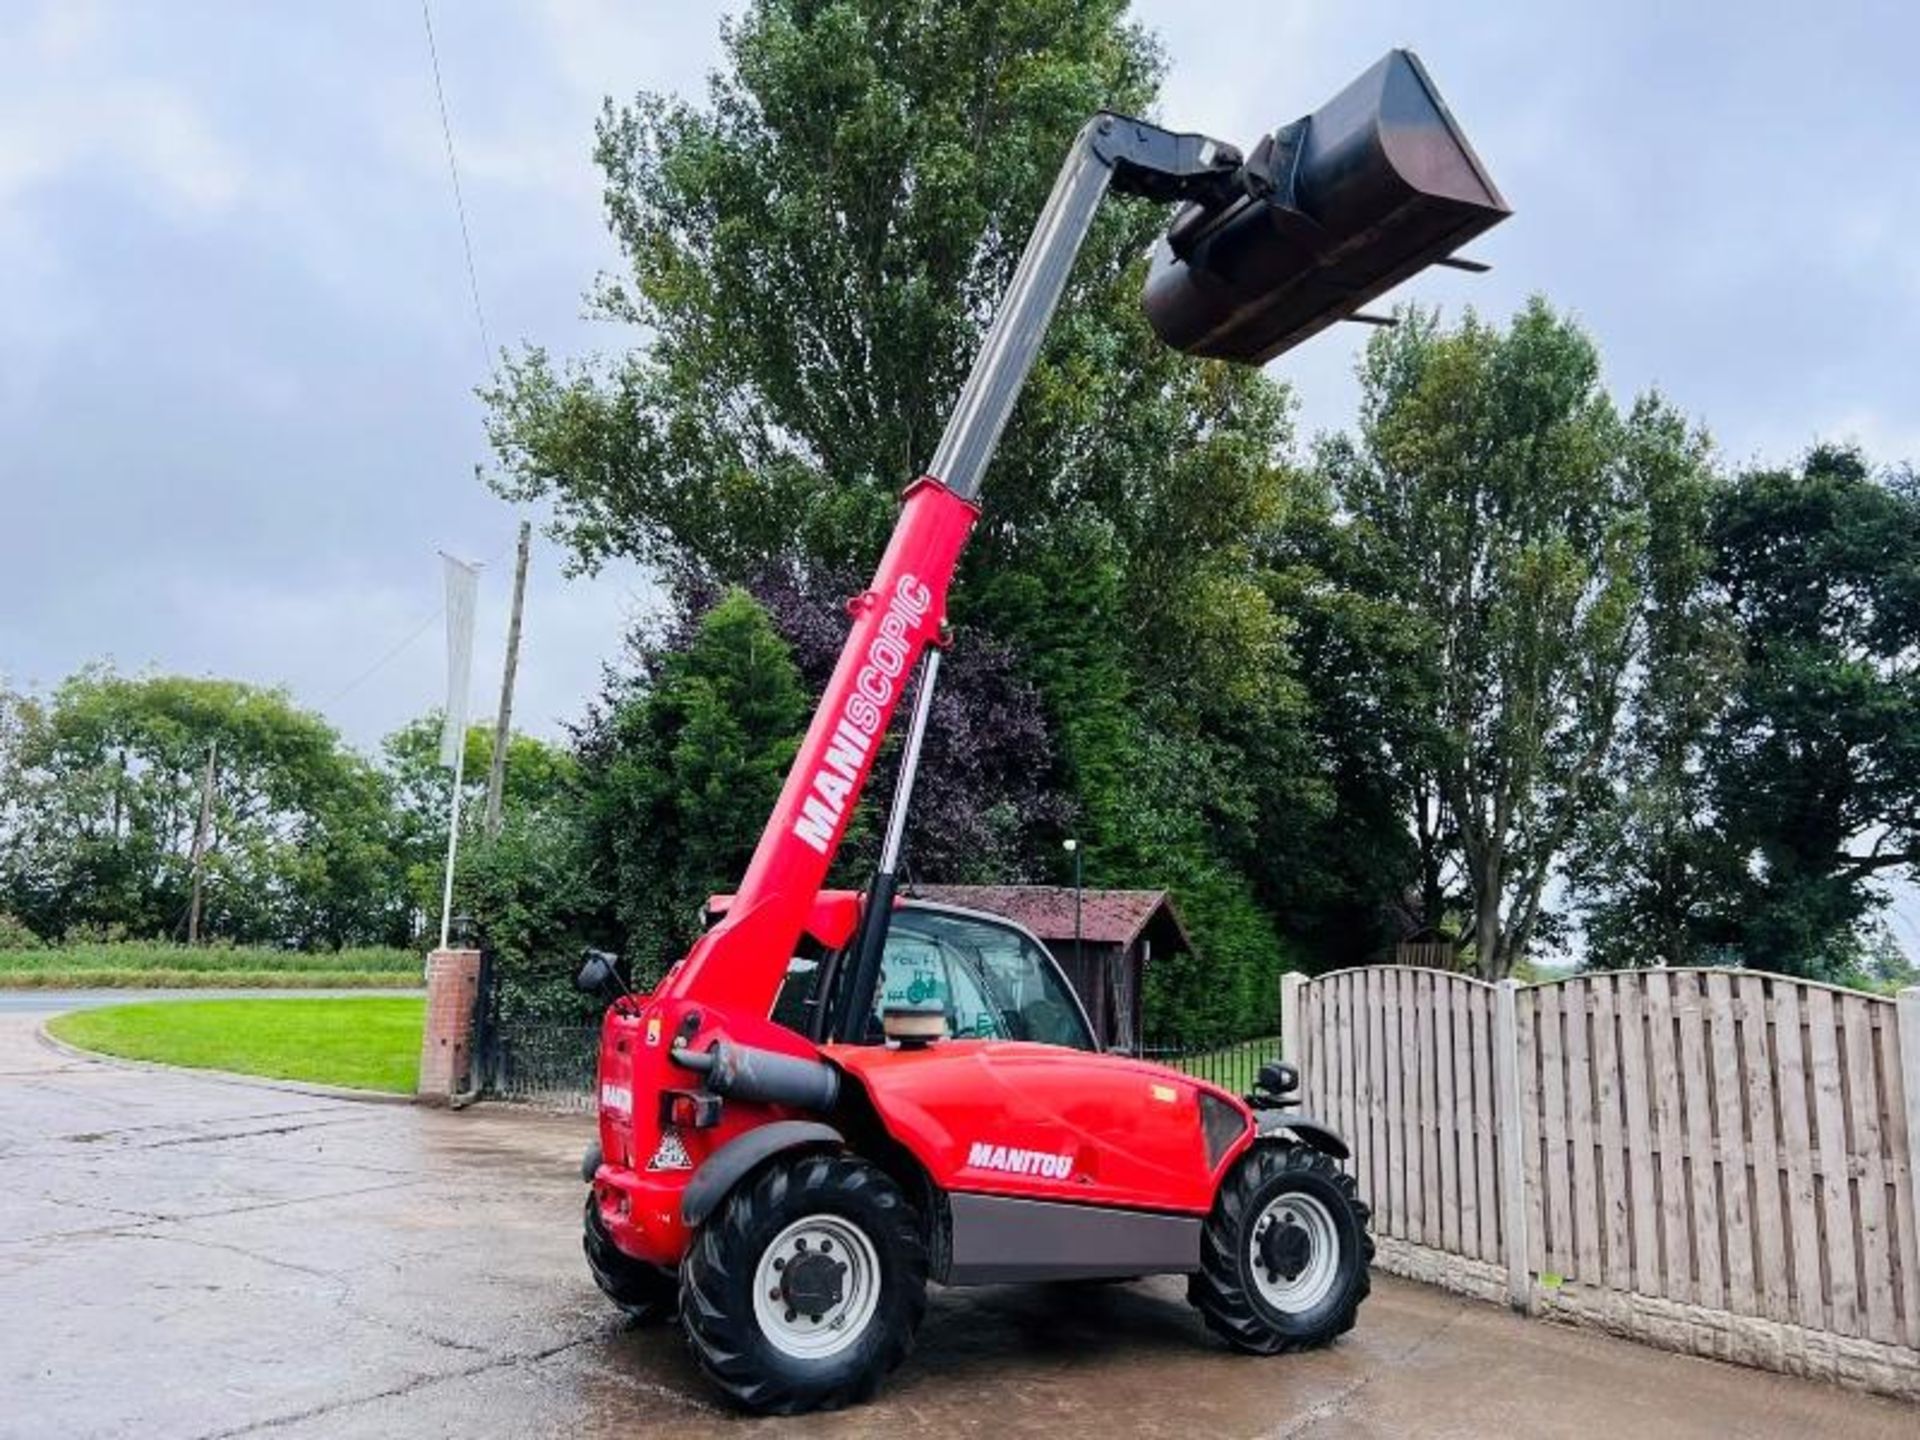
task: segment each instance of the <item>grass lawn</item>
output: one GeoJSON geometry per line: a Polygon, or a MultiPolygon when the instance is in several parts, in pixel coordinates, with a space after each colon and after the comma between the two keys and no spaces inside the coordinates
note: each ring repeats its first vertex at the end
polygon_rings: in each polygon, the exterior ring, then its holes
{"type": "Polygon", "coordinates": [[[1280,1049],[1278,1037],[1263,1037],[1168,1061],[1172,1067],[1238,1094],[1244,1094],[1252,1090],[1259,1068],[1268,1062],[1278,1058],[1280,1049]]]}
{"type": "Polygon", "coordinates": [[[273,988],[410,988],[422,985],[422,960],[417,954],[399,949],[376,947],[327,952],[291,952],[267,947],[187,946],[152,942],[129,941],[20,950],[0,950],[0,988],[273,988]]]}
{"type": "Polygon", "coordinates": [[[121,1057],[381,1091],[412,1093],[416,1087],[425,1001],[407,996],[153,1002],[79,1011],[56,1017],[47,1028],[61,1040],[79,1047],[121,1057]]]}

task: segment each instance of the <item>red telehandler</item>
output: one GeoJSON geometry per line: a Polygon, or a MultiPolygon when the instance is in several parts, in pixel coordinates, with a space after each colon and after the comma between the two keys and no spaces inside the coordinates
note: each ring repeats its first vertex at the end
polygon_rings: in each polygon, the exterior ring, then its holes
{"type": "MultiPolygon", "coordinates": [[[[1315,113],[1262,139],[1251,152],[1114,114],[1097,114],[1077,136],[926,474],[912,483],[871,587],[850,602],[851,632],[746,873],[718,920],[648,995],[617,994],[603,1019],[598,1079],[598,1140],[585,1158],[585,1253],[598,1285],[636,1320],[678,1319],[703,1371],[740,1407],[785,1414],[865,1400],[910,1351],[928,1286],[1188,1274],[1190,1300],[1228,1345],[1262,1355],[1323,1343],[1351,1328],[1368,1287],[1368,1211],[1339,1165],[1350,1153],[1341,1137],[1292,1109],[1298,1076],[1275,1061],[1246,1097],[1164,1067],[1098,1049],[1075,995],[1042,947],[1005,921],[895,899],[904,827],[940,660],[948,584],[977,515],[980,484],[1099,203],[1109,189],[1178,205],[1152,260],[1143,303],[1158,336],[1186,353],[1257,365],[1331,324],[1431,263],[1483,268],[1451,256],[1509,212],[1413,54],[1395,50],[1315,113]],[[877,871],[865,896],[821,889],[884,735],[917,666],[919,678],[877,871]]],[[[621,988],[611,957],[590,952],[579,981],[590,992],[621,988]]]]}

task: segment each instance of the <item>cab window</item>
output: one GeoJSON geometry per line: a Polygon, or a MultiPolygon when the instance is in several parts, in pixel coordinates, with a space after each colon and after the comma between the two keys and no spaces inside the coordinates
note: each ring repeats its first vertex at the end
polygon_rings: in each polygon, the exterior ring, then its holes
{"type": "Polygon", "coordinates": [[[797,954],[790,961],[787,973],[775,1002],[770,1019],[803,1035],[809,1034],[811,1026],[811,1002],[819,981],[822,967],[820,960],[797,954]]]}
{"type": "Polygon", "coordinates": [[[937,911],[908,908],[896,912],[891,923],[876,1000],[876,1017],[888,1007],[944,1009],[949,1034],[955,1038],[1026,1040],[1088,1050],[1096,1048],[1079,1007],[1053,962],[1035,943],[1016,930],[987,921],[937,911]]]}
{"type": "MultiPolygon", "coordinates": [[[[881,1014],[889,1007],[937,1009],[945,1014],[948,1034],[954,1038],[1025,1040],[1090,1051],[1098,1050],[1079,1005],[1054,962],[1038,945],[1014,929],[982,919],[909,907],[896,911],[890,925],[867,1038],[878,1041],[882,1032],[881,1014]]],[[[829,968],[810,940],[804,952],[794,956],[770,1018],[803,1034],[811,1033],[819,983],[829,968]]]]}

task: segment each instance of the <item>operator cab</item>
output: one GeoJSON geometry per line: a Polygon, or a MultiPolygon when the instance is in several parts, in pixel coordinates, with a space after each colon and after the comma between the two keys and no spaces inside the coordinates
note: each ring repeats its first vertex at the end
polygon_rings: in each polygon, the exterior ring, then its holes
{"type": "MultiPolygon", "coordinates": [[[[1100,1048],[1082,1003],[1051,955],[1031,933],[1000,916],[908,899],[892,913],[867,1039],[876,1043],[885,1037],[889,1016],[939,1014],[947,1038],[1030,1041],[1097,1053],[1100,1048]]],[[[829,1013],[821,987],[832,984],[844,953],[809,943],[791,962],[770,1018],[804,1035],[817,1039],[818,1016],[829,1013]]]]}

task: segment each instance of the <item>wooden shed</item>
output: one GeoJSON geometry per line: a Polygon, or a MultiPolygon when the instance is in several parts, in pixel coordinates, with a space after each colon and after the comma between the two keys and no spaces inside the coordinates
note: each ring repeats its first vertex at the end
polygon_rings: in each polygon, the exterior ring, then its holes
{"type": "Polygon", "coordinates": [[[1079,892],[1079,942],[1076,954],[1075,930],[1076,891],[1071,887],[917,885],[910,897],[1000,915],[1021,925],[1045,944],[1077,991],[1104,1046],[1130,1052],[1141,1044],[1144,969],[1155,958],[1193,952],[1192,943],[1166,891],[1084,889],[1079,892]]]}

